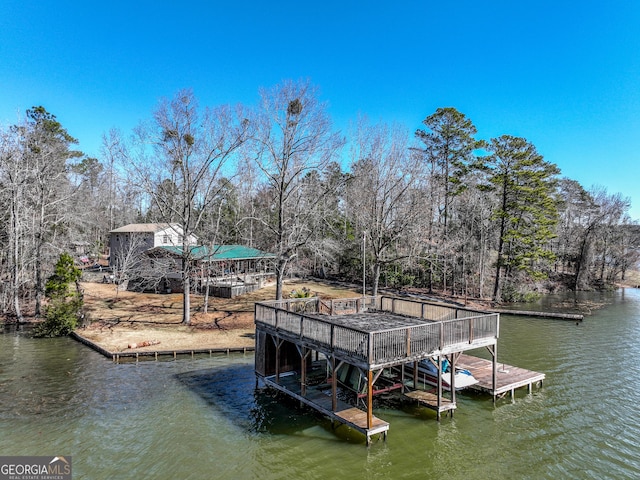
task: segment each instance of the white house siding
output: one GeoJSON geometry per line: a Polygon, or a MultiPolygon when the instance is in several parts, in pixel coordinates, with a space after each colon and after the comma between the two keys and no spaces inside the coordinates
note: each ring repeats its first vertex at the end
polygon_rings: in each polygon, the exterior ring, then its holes
{"type": "MultiPolygon", "coordinates": [[[[129,250],[132,240],[135,236],[141,239],[140,245],[136,250],[141,253],[151,248],[162,246],[183,246],[183,230],[181,226],[177,224],[131,224],[112,230],[110,233],[109,248],[110,246],[110,266],[116,266],[123,253],[129,250]]],[[[189,243],[194,246],[198,240],[195,236],[191,234],[189,243]]]]}

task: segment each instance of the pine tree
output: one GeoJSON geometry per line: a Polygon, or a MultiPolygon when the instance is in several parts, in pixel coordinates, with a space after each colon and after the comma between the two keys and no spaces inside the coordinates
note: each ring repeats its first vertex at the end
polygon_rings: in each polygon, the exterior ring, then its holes
{"type": "Polygon", "coordinates": [[[452,107],[438,109],[424,120],[425,130],[419,129],[415,132],[415,136],[423,145],[419,149],[429,176],[429,201],[425,208],[429,218],[427,250],[426,255],[429,259],[428,288],[432,291],[434,271],[442,271],[442,286],[445,290],[450,277],[452,289],[455,278],[452,272],[449,277],[449,272],[456,261],[454,257],[457,255],[451,241],[452,221],[455,215],[453,201],[467,189],[466,178],[476,161],[475,150],[484,147],[484,142],[476,140],[477,129],[465,115],[452,107]]]}
{"type": "Polygon", "coordinates": [[[559,170],[556,165],[546,162],[533,145],[523,138],[504,135],[496,139],[492,139],[489,148],[491,154],[487,159],[489,188],[496,193],[498,203],[493,213],[493,219],[499,223],[499,230],[495,279],[493,297],[496,302],[501,300],[503,279],[519,271],[535,278],[544,277],[538,262],[554,259],[548,242],[554,237],[554,229],[557,222],[557,204],[553,194],[559,170]]]}
{"type": "Polygon", "coordinates": [[[45,321],[36,328],[33,336],[40,337],[50,337],[67,335],[75,329],[83,307],[83,301],[78,282],[81,276],[81,271],[74,264],[73,258],[68,253],[62,253],[56,265],[54,272],[48,279],[45,286],[45,295],[49,302],[45,309],[45,321]]]}

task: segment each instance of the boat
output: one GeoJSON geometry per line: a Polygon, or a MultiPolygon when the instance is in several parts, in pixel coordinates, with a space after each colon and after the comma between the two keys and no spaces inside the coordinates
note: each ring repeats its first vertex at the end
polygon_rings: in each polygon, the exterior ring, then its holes
{"type": "MultiPolygon", "coordinates": [[[[366,377],[364,373],[357,367],[353,365],[345,365],[338,372],[337,380],[339,384],[356,394],[358,399],[367,397],[366,377]]],[[[376,376],[372,390],[372,395],[377,395],[399,389],[404,386],[398,377],[392,375],[390,371],[385,371],[376,376]]]]}
{"type": "MultiPolygon", "coordinates": [[[[418,381],[430,385],[437,386],[438,380],[438,370],[435,361],[429,357],[418,361],[418,381]]],[[[455,390],[461,390],[479,382],[469,370],[455,367],[455,390]]],[[[451,364],[445,359],[442,363],[442,388],[447,391],[451,391],[451,364]]],[[[413,375],[413,364],[406,364],[405,371],[413,375]]]]}

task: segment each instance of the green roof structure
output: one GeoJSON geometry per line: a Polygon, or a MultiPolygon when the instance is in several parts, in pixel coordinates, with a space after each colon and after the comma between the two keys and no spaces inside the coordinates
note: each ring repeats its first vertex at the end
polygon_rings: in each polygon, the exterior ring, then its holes
{"type": "MultiPolygon", "coordinates": [[[[191,247],[191,255],[194,260],[205,262],[230,261],[243,260],[274,259],[276,255],[253,248],[240,245],[215,245],[211,248],[207,246],[195,246],[191,247]]],[[[182,256],[183,250],[181,246],[160,246],[151,250],[156,252],[163,251],[171,255],[182,256]]]]}

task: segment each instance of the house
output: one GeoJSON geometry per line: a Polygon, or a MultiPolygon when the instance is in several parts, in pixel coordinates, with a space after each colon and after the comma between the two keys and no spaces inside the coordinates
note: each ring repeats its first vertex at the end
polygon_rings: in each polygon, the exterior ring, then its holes
{"type": "MultiPolygon", "coordinates": [[[[110,266],[117,268],[123,264],[127,258],[141,253],[155,247],[166,246],[182,246],[184,243],[183,230],[179,224],[157,223],[146,223],[144,224],[130,224],[110,231],[109,248],[110,246],[110,266]]],[[[194,246],[197,242],[197,236],[190,235],[188,243],[194,246]]]]}
{"type": "MultiPolygon", "coordinates": [[[[182,291],[182,280],[185,242],[181,226],[177,224],[131,224],[110,231],[110,265],[118,277],[131,280],[126,288],[160,291],[182,291]]],[[[199,246],[197,237],[191,234],[188,240],[191,277],[196,291],[204,291],[208,288],[211,294],[228,298],[260,288],[264,279],[273,276],[273,260],[276,256],[253,248],[240,245],[227,245],[199,246]]]]}

